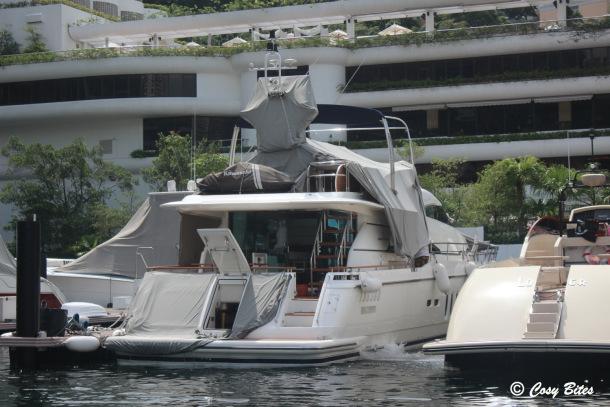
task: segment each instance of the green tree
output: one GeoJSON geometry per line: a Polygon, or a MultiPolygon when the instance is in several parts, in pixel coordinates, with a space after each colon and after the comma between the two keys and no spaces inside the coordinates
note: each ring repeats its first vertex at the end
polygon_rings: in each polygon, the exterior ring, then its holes
{"type": "Polygon", "coordinates": [[[15,40],[11,32],[5,29],[0,31],[0,55],[4,55],[19,54],[19,44],[15,40]]]}
{"type": "Polygon", "coordinates": [[[100,241],[107,237],[94,223],[101,218],[98,213],[103,206],[105,211],[112,212],[111,208],[106,208],[116,191],[131,191],[135,182],[134,178],[125,168],[103,161],[100,148],[88,148],[80,138],[69,145],[59,148],[38,143],[27,145],[12,136],[2,150],[2,154],[8,158],[8,175],[15,180],[7,182],[0,192],[0,202],[13,205],[18,209],[9,228],[19,219],[35,213],[42,224],[43,240],[47,253],[54,256],[70,256],[74,254],[71,248],[84,237],[96,239],[100,241]]]}
{"type": "Polygon", "coordinates": [[[427,189],[439,199],[448,215],[453,219],[455,226],[470,226],[468,221],[473,217],[468,214],[470,209],[465,203],[467,195],[471,193],[472,186],[467,184],[461,184],[460,179],[462,175],[462,170],[465,162],[463,159],[455,158],[457,159],[442,160],[438,159],[431,162],[432,168],[427,174],[423,174],[419,177],[423,188],[427,189]]]}
{"type": "MultiPolygon", "coordinates": [[[[185,190],[187,182],[192,176],[193,165],[192,152],[192,140],[190,135],[183,135],[175,132],[171,132],[166,135],[161,134],[157,143],[159,154],[153,161],[153,165],[142,172],[144,181],[151,185],[155,190],[164,190],[168,180],[176,180],[177,190],[185,190]]],[[[228,158],[218,153],[215,144],[202,142],[196,147],[194,160],[196,177],[202,177],[210,173],[223,170],[228,164],[228,158]]]]}
{"type": "Polygon", "coordinates": [[[544,189],[544,179],[547,168],[540,160],[534,157],[523,157],[519,158],[509,158],[497,161],[484,168],[479,174],[479,178],[467,203],[473,210],[471,220],[487,226],[491,236],[497,241],[505,241],[520,242],[524,237],[528,218],[532,217],[536,211],[536,200],[532,198],[530,192],[544,189]]]}
{"type": "Polygon", "coordinates": [[[35,28],[29,26],[24,29],[28,33],[27,44],[23,51],[24,53],[28,53],[47,52],[48,50],[43,37],[35,28]]]}

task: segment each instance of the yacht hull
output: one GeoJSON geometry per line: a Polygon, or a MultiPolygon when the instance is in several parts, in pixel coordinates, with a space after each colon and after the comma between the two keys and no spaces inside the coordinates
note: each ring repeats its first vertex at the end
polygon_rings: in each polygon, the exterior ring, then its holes
{"type": "Polygon", "coordinates": [[[589,342],[562,340],[534,340],[512,341],[468,342],[461,343],[442,341],[435,342],[424,345],[423,349],[425,354],[440,355],[465,355],[488,354],[550,353],[551,352],[564,353],[606,353],[610,355],[610,342],[589,342]]]}
{"type": "Polygon", "coordinates": [[[561,340],[523,340],[520,341],[457,342],[439,341],[424,345],[423,349],[425,354],[434,355],[444,355],[447,363],[453,366],[465,368],[499,366],[508,366],[529,368],[542,368],[551,370],[568,366],[572,369],[581,367],[587,370],[605,368],[610,367],[610,342],[593,342],[561,340]]]}

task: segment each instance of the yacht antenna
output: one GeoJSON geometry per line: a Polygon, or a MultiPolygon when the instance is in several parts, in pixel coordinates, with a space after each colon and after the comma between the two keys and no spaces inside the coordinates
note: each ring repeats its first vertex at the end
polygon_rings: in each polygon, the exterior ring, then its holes
{"type": "Polygon", "coordinates": [[[282,96],[283,92],[281,91],[282,75],[283,70],[290,70],[297,69],[296,60],[290,58],[283,61],[276,42],[275,31],[271,30],[269,33],[269,38],[266,47],[267,51],[264,58],[264,63],[262,67],[256,67],[254,63],[250,63],[249,71],[263,71],[265,80],[271,85],[271,89],[270,96],[282,96]],[[277,71],[277,76],[270,76],[273,74],[268,71],[277,71]],[[286,66],[282,66],[285,61],[286,66]]]}

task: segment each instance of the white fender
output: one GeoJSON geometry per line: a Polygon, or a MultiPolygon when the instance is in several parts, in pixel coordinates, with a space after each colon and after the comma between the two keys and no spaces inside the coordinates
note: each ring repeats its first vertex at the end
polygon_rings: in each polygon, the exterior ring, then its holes
{"type": "Polygon", "coordinates": [[[373,292],[378,291],[382,288],[382,283],[379,279],[367,276],[365,276],[361,278],[361,285],[360,285],[363,292],[373,292]]]}
{"type": "Polygon", "coordinates": [[[99,340],[95,337],[91,336],[72,336],[67,339],[64,344],[68,350],[76,352],[91,352],[96,350],[99,348],[100,344],[99,340]]]}
{"type": "Polygon", "coordinates": [[[446,267],[440,263],[436,263],[433,267],[433,273],[436,280],[436,284],[439,290],[445,294],[448,294],[451,290],[451,286],[448,273],[446,267]]]}
{"type": "Polygon", "coordinates": [[[477,264],[472,261],[470,261],[466,263],[465,267],[466,275],[468,276],[477,268],[477,264]]]}

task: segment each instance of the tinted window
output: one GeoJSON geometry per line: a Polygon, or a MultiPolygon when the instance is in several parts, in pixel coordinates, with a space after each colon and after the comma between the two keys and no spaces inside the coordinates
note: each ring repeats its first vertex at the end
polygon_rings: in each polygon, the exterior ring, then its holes
{"type": "Polygon", "coordinates": [[[83,100],[120,98],[143,97],[196,97],[196,74],[134,74],[130,75],[98,76],[9,83],[0,83],[0,105],[12,105],[59,102],[83,100]]]}
{"type": "Polygon", "coordinates": [[[160,133],[167,134],[173,131],[183,135],[194,135],[198,142],[202,140],[217,141],[225,145],[229,144],[233,128],[238,118],[232,117],[186,116],[180,117],[148,118],[143,120],[143,148],[146,150],[156,150],[156,143],[160,133]]]}

